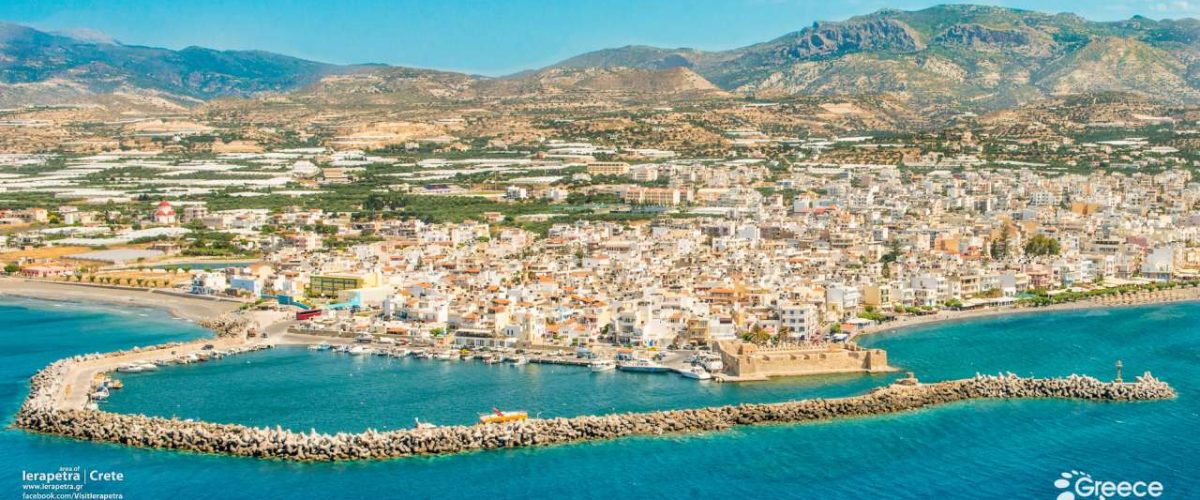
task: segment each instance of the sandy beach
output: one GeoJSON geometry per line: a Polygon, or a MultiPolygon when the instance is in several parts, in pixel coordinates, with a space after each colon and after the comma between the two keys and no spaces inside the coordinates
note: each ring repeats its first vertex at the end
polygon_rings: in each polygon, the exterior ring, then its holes
{"type": "Polygon", "coordinates": [[[46,300],[90,302],[97,302],[111,304],[161,308],[180,318],[196,321],[206,318],[212,318],[239,308],[244,302],[234,299],[225,299],[219,300],[184,296],[175,293],[128,287],[103,286],[87,284],[43,281],[14,278],[0,278],[0,296],[14,296],[46,300]]]}

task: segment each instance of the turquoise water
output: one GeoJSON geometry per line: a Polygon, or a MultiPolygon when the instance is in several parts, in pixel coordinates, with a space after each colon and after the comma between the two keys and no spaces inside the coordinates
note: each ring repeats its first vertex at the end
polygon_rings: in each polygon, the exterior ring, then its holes
{"type": "MultiPolygon", "coordinates": [[[[19,472],[69,465],[124,471],[127,480],[113,489],[132,499],[174,495],[205,498],[344,498],[405,496],[414,498],[623,497],[894,498],[1055,498],[1053,482],[1063,470],[1085,470],[1098,479],[1163,481],[1167,498],[1200,498],[1197,427],[1200,417],[1200,303],[1112,310],[1014,316],[910,329],[877,336],[865,342],[889,349],[892,362],[929,381],[1005,370],[1046,377],[1080,371],[1110,377],[1115,359],[1123,359],[1127,376],[1149,368],[1180,390],[1178,401],[1114,404],[1061,401],[1007,401],[973,402],[900,415],[800,425],[756,427],[701,435],[627,439],[608,442],[368,463],[297,464],[126,448],[30,435],[9,429],[0,434],[3,496],[17,496],[19,472]]],[[[368,358],[282,349],[126,377],[126,389],[109,404],[109,409],[254,424],[278,423],[296,429],[348,430],[407,426],[414,416],[441,423],[468,422],[490,405],[521,408],[548,416],[849,394],[886,381],[888,377],[848,377],[824,380],[820,388],[805,380],[743,385],[700,384],[675,377],[617,373],[595,374],[567,367],[516,367],[476,363],[368,358]]],[[[132,318],[94,309],[47,308],[45,304],[3,302],[0,311],[8,319],[0,330],[4,355],[2,404],[11,416],[24,393],[26,377],[43,364],[66,354],[200,335],[196,328],[156,313],[132,318]]]]}

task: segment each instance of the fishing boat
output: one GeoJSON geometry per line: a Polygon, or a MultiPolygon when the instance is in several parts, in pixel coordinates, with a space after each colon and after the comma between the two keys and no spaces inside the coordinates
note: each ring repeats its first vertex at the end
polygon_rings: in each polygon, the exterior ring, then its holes
{"type": "Polygon", "coordinates": [[[483,358],[483,362],[486,364],[495,364],[501,362],[501,358],[497,355],[488,355],[483,358]]]}
{"type": "Polygon", "coordinates": [[[713,378],[711,374],[701,366],[693,366],[688,369],[681,371],[680,373],[683,377],[698,380],[709,380],[713,378]]]}
{"type": "Polygon", "coordinates": [[[118,379],[111,379],[106,382],[106,386],[110,389],[115,390],[119,390],[123,388],[123,382],[118,379]]]}
{"type": "Polygon", "coordinates": [[[454,357],[452,351],[441,351],[443,352],[439,352],[434,356],[439,360],[450,360],[454,357]]]}
{"type": "Polygon", "coordinates": [[[371,351],[371,349],[365,346],[355,346],[348,351],[349,354],[354,355],[358,355],[369,354],[371,351]]]}
{"type": "Polygon", "coordinates": [[[663,373],[668,371],[667,367],[646,359],[640,358],[622,362],[617,364],[617,369],[624,371],[648,373],[663,373]]]}
{"type": "Polygon", "coordinates": [[[421,350],[423,351],[419,351],[415,354],[417,358],[422,359],[431,359],[434,357],[433,356],[430,352],[421,350]]]}
{"type": "Polygon", "coordinates": [[[613,371],[616,367],[616,363],[612,360],[604,359],[598,359],[589,363],[589,369],[593,372],[613,371]]]}
{"type": "Polygon", "coordinates": [[[518,356],[511,360],[512,365],[516,366],[520,366],[528,364],[530,360],[524,356],[518,356]]]}
{"type": "Polygon", "coordinates": [[[307,349],[315,351],[329,351],[332,347],[331,345],[325,342],[321,342],[321,343],[309,346],[307,349]]]}
{"type": "Polygon", "coordinates": [[[480,423],[483,424],[501,423],[526,420],[528,417],[527,412],[523,411],[502,411],[494,407],[492,413],[480,414],[480,423]]]}

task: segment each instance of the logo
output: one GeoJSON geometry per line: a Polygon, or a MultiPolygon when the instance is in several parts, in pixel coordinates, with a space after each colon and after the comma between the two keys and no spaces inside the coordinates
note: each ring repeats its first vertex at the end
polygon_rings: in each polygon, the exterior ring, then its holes
{"type": "Polygon", "coordinates": [[[1055,499],[1060,500],[1073,500],[1091,498],[1102,500],[1117,498],[1156,498],[1161,496],[1164,490],[1163,484],[1158,481],[1124,481],[1096,480],[1087,472],[1073,471],[1060,473],[1060,478],[1056,479],[1053,484],[1058,490],[1062,490],[1055,499]]]}

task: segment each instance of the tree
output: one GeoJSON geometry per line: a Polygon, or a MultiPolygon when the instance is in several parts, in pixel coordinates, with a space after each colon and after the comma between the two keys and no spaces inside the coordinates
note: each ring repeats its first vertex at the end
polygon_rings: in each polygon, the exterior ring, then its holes
{"type": "Polygon", "coordinates": [[[9,263],[4,266],[4,272],[8,274],[12,274],[16,273],[20,270],[20,266],[15,263],[9,263]]]}
{"type": "Polygon", "coordinates": [[[1008,252],[1009,230],[1007,225],[1003,225],[1000,236],[991,242],[990,253],[993,259],[1000,259],[1008,256],[1008,252]]]}
{"type": "Polygon", "coordinates": [[[1060,244],[1057,240],[1041,234],[1037,234],[1030,238],[1024,246],[1024,251],[1026,255],[1035,256],[1054,255],[1058,255],[1060,251],[1060,244]]]}
{"type": "Polygon", "coordinates": [[[765,345],[771,341],[772,337],[770,333],[757,324],[751,330],[743,335],[743,340],[759,345],[765,345]]]}

